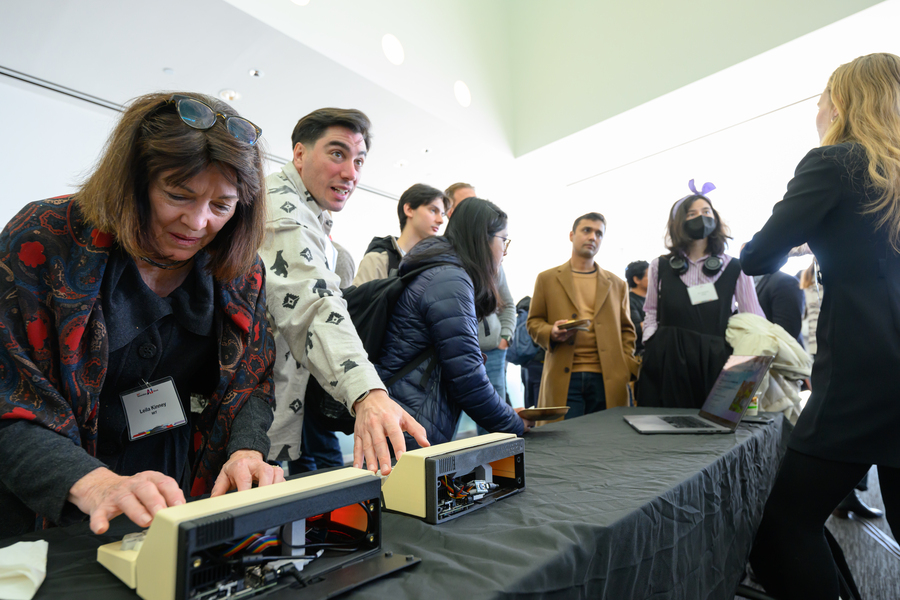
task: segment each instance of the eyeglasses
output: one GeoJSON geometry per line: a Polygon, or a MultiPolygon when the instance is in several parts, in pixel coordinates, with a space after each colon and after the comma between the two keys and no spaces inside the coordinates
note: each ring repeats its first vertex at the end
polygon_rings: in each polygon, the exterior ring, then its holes
{"type": "Polygon", "coordinates": [[[508,249],[511,242],[511,239],[509,238],[497,235],[492,236],[500,239],[503,240],[504,248],[503,246],[504,256],[508,251],[508,249]]]}
{"type": "Polygon", "coordinates": [[[227,130],[239,141],[252,145],[258,140],[262,132],[260,128],[245,118],[237,116],[228,116],[217,112],[211,107],[202,101],[182,95],[175,94],[166,102],[175,104],[178,115],[185,124],[194,129],[205,130],[212,128],[215,124],[218,117],[222,117],[227,130]]]}

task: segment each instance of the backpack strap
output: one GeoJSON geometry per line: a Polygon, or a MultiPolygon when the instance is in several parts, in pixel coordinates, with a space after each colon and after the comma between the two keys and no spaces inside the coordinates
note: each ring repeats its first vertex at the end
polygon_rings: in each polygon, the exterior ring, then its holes
{"type": "Polygon", "coordinates": [[[402,257],[398,251],[392,247],[385,251],[387,255],[388,261],[388,270],[389,274],[399,272],[399,268],[402,257]]]}
{"type": "Polygon", "coordinates": [[[410,362],[397,372],[388,380],[384,382],[386,387],[390,387],[417,368],[421,364],[427,360],[431,359],[431,361],[426,369],[421,386],[423,387],[431,373],[436,365],[436,359],[434,347],[429,347],[417,356],[410,362]]]}

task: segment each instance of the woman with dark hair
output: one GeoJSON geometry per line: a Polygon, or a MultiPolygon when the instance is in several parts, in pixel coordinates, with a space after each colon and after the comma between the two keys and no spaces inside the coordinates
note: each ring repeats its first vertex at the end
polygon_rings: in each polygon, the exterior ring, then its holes
{"type": "Polygon", "coordinates": [[[692,193],[676,202],[669,213],[666,242],[670,253],[650,262],[643,328],[644,355],[636,392],[638,405],[697,408],[702,405],[732,350],[725,338],[728,319],[735,311],[752,313],[766,318],[758,302],[752,279],[742,273],[739,261],[723,253],[731,235],[707,195],[715,186],[708,182],[697,192],[692,179],[689,184],[692,193]]]}
{"type": "MultiPolygon", "coordinates": [[[[477,321],[498,308],[497,273],[509,243],[506,214],[490,202],[471,197],[459,206],[444,235],[426,239],[416,245],[401,263],[400,274],[423,269],[401,295],[385,332],[378,368],[379,375],[385,382],[411,364],[417,366],[389,387],[389,395],[405,408],[426,430],[428,440],[433,444],[451,441],[463,410],[479,425],[490,432],[506,432],[521,435],[535,423],[523,419],[499,397],[488,379],[477,337],[477,321]]],[[[407,448],[419,446],[407,435],[407,448]]]]}
{"type": "Polygon", "coordinates": [[[900,151],[900,57],[882,52],[860,57],[834,70],[819,100],[816,120],[821,146],[810,151],[798,165],[783,200],[776,204],[767,223],[742,250],[742,267],[750,274],[770,273],[783,265],[791,249],[807,243],[819,264],[823,283],[810,397],[795,426],[766,507],[750,558],[754,571],[769,592],[782,599],[837,599],[840,585],[835,562],[825,536],[825,520],[875,463],[888,520],[895,537],[900,532],[900,405],[897,401],[897,374],[900,369],[900,151]]]}
{"type": "Polygon", "coordinates": [[[272,419],[274,345],[265,315],[264,268],[256,253],[265,232],[265,188],[258,128],[221,101],[197,94],[153,94],[138,98],[123,112],[94,171],[74,195],[30,203],[0,233],[0,260],[5,274],[0,285],[0,452],[4,465],[0,478],[0,538],[51,524],[65,524],[89,515],[93,532],[104,533],[110,519],[122,513],[139,525],[147,526],[158,509],[183,503],[185,495],[214,494],[284,480],[281,471],[263,462],[268,449],[267,429],[272,419]]]}

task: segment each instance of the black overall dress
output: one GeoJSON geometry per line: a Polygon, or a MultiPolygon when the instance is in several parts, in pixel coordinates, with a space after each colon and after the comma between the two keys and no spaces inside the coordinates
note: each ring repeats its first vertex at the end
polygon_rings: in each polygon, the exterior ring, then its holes
{"type": "Polygon", "coordinates": [[[727,323],[732,314],[732,305],[736,284],[741,272],[740,261],[733,257],[714,285],[719,300],[692,305],[686,286],[669,264],[668,255],[658,260],[658,329],[645,345],[645,350],[636,392],[637,405],[642,406],[689,408],[700,408],[733,349],[725,340],[727,323]]]}

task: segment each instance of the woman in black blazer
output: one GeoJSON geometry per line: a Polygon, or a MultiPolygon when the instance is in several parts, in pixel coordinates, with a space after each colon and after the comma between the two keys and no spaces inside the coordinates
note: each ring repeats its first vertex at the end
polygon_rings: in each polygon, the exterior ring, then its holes
{"type": "Polygon", "coordinates": [[[879,477],[888,520],[896,536],[900,530],[900,489],[900,235],[900,56],[873,53],[841,66],[832,75],[820,99],[816,122],[822,146],[809,152],[799,164],[783,200],[776,205],[768,222],[742,250],[741,267],[749,275],[771,273],[783,265],[791,248],[807,243],[821,265],[825,292],[817,329],[818,350],[812,373],[812,395],[798,421],[764,513],[751,556],[751,564],[768,591],[780,598],[838,599],[838,573],[824,535],[824,521],[873,464],[879,465],[879,477]]]}

